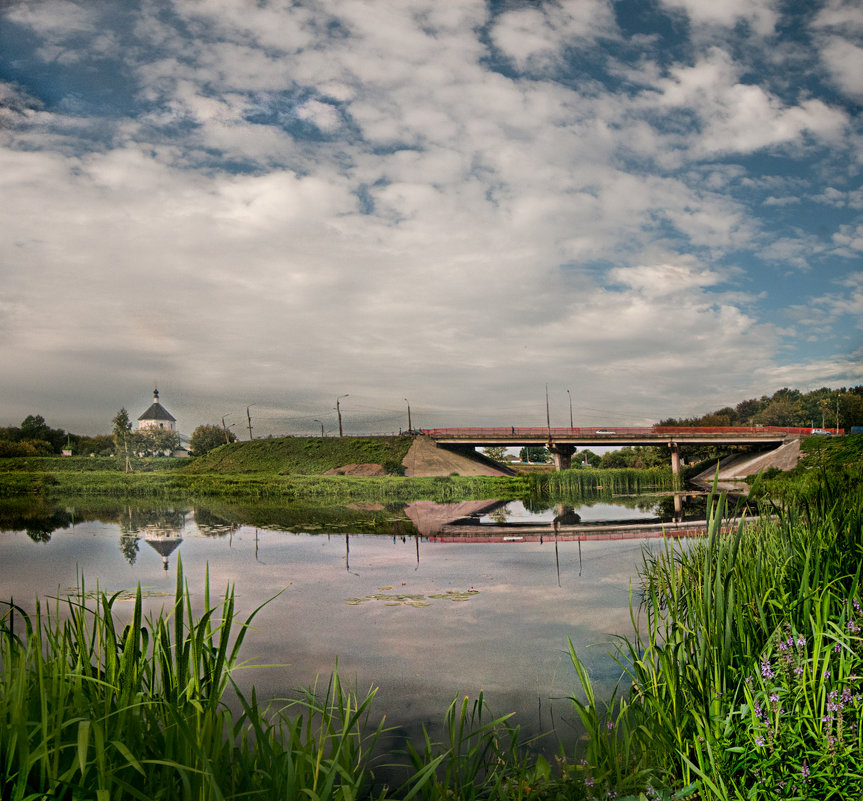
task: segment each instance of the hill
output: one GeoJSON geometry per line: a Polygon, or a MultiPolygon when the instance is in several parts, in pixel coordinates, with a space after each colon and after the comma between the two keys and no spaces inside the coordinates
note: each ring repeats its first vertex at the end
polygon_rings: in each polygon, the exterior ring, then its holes
{"type": "Polygon", "coordinates": [[[403,474],[402,462],[412,443],[410,436],[383,436],[379,437],[287,437],[230,443],[219,447],[183,466],[183,473],[262,473],[288,475],[318,475],[350,465],[378,464],[388,474],[403,474]]]}

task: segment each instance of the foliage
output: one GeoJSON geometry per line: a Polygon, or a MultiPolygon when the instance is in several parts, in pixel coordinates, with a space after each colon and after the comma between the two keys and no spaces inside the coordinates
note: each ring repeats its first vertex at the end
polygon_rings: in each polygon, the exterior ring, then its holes
{"type": "Polygon", "coordinates": [[[483,454],[490,459],[497,462],[502,462],[505,460],[507,449],[503,446],[489,446],[482,449],[483,454]]]}
{"type": "Polygon", "coordinates": [[[135,454],[139,456],[169,456],[180,447],[180,438],[178,433],[169,429],[164,429],[153,427],[146,427],[132,432],[132,447],[135,454]]]}
{"type": "Polygon", "coordinates": [[[131,456],[134,452],[134,443],[132,435],[132,425],[125,408],[121,408],[112,420],[113,426],[113,437],[115,445],[115,453],[118,459],[124,466],[124,470],[127,474],[132,471],[131,460],[131,456]]]}
{"type": "Polygon", "coordinates": [[[312,689],[278,709],[260,708],[254,690],[248,699],[238,691],[231,678],[246,631],[257,611],[238,624],[233,590],[229,587],[220,605],[210,606],[207,581],[203,612],[193,615],[190,596],[179,565],[173,611],[144,619],[140,586],[128,624],[121,630],[115,623],[117,595],[97,593],[92,603],[83,589],[52,613],[38,606],[34,617],[9,602],[0,628],[0,797],[9,798],[259,799],[281,798],[354,799],[370,785],[369,751],[382,729],[366,726],[373,691],[362,699],[344,689],[335,672],[322,698],[312,689]],[[235,715],[223,699],[228,688],[237,696],[242,710],[235,715]]]}
{"type": "Polygon", "coordinates": [[[50,442],[42,440],[20,440],[16,441],[4,440],[0,440],[0,458],[23,457],[50,456],[53,452],[50,442]]]}
{"type": "Polygon", "coordinates": [[[740,402],[733,408],[727,407],[699,417],[685,418],[668,418],[661,421],[660,425],[679,426],[739,426],[756,425],[833,428],[838,427],[848,429],[852,426],[863,425],[863,385],[846,388],[829,389],[825,387],[805,393],[787,387],[778,390],[771,396],[764,395],[759,399],[751,399],[740,402]]]}
{"type": "Polygon", "coordinates": [[[730,527],[724,523],[724,498],[712,496],[709,534],[703,542],[685,546],[669,542],[656,553],[646,553],[641,573],[643,622],[638,616],[638,602],[632,601],[633,635],[621,641],[618,657],[626,678],[618,703],[602,704],[593,696],[589,677],[574,651],[571,656],[584,693],[572,701],[592,736],[585,757],[598,787],[696,788],[702,799],[859,798],[863,792],[863,776],[859,762],[861,695],[857,677],[863,675],[863,615],[860,611],[860,560],[863,553],[863,489],[841,487],[826,471],[819,492],[802,506],[768,507],[759,519],[730,527]]]}
{"type": "Polygon", "coordinates": [[[69,436],[63,429],[52,429],[41,415],[27,415],[19,427],[10,427],[0,428],[0,456],[23,455],[34,455],[29,452],[31,448],[35,448],[37,455],[59,454],[69,436]],[[27,453],[13,453],[14,448],[9,447],[13,443],[23,444],[27,453]]]}
{"type": "Polygon", "coordinates": [[[76,437],[72,434],[73,452],[77,455],[88,456],[92,454],[94,456],[109,456],[113,454],[115,445],[114,440],[112,435],[106,435],[84,436],[76,437]]]}
{"type": "Polygon", "coordinates": [[[546,464],[552,462],[553,459],[551,453],[543,446],[529,446],[521,448],[519,452],[519,458],[521,462],[527,463],[546,464]]]}
{"type": "Polygon", "coordinates": [[[638,492],[647,489],[671,489],[674,485],[674,478],[669,466],[662,468],[653,468],[646,470],[639,470],[631,468],[617,469],[596,469],[580,468],[543,474],[532,473],[529,477],[532,494],[555,498],[561,494],[586,493],[593,492],[599,489],[622,493],[638,492]]]}
{"type": "Polygon", "coordinates": [[[215,448],[221,445],[237,441],[236,434],[220,426],[207,424],[205,425],[199,425],[193,432],[190,439],[190,446],[193,456],[199,457],[204,455],[215,448]]]}
{"type": "Polygon", "coordinates": [[[646,469],[657,467],[665,467],[671,462],[667,448],[656,446],[636,446],[634,447],[625,447],[605,453],[600,457],[598,466],[603,469],[616,468],[623,468],[646,469]]]}

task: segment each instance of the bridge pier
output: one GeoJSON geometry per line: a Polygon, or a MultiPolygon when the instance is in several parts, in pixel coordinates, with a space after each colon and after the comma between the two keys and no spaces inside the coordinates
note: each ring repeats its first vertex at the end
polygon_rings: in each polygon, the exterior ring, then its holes
{"type": "Polygon", "coordinates": [[[550,453],[552,454],[554,466],[556,471],[570,469],[571,465],[572,457],[576,450],[574,445],[563,443],[556,443],[549,441],[546,446],[550,453]]]}
{"type": "Polygon", "coordinates": [[[681,484],[680,474],[681,470],[680,455],[680,451],[679,444],[673,440],[669,445],[671,452],[671,465],[672,469],[674,486],[677,487],[681,484]]]}

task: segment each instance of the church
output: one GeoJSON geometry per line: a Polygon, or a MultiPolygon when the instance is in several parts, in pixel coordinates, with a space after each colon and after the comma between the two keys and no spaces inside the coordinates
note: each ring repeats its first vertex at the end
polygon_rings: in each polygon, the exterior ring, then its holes
{"type": "Polygon", "coordinates": [[[152,405],[138,418],[138,430],[152,428],[156,428],[174,431],[176,420],[159,402],[159,393],[157,388],[154,388],[153,401],[152,405]]]}

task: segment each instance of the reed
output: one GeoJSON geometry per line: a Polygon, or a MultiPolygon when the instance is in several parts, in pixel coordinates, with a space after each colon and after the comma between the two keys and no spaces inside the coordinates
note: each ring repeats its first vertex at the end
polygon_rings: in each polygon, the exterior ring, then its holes
{"type": "Polygon", "coordinates": [[[117,597],[98,593],[92,602],[82,588],[76,596],[47,608],[38,603],[32,616],[10,601],[0,623],[0,798],[13,800],[34,798],[81,799],[264,799],[306,796],[312,799],[355,799],[371,786],[366,743],[373,742],[381,727],[366,734],[366,717],[373,693],[362,699],[344,689],[335,672],[321,702],[313,690],[277,711],[259,706],[254,691],[248,700],[233,686],[232,675],[246,631],[257,611],[238,622],[231,587],[219,604],[210,605],[207,581],[203,611],[193,615],[190,595],[179,566],[173,610],[144,618],[140,588],[129,620],[121,629],[115,621],[117,597]],[[229,687],[241,701],[242,713],[235,716],[224,701],[229,687]]]}
{"type": "Polygon", "coordinates": [[[620,702],[604,705],[594,698],[586,670],[573,651],[571,657],[583,690],[572,702],[591,735],[585,756],[596,782],[614,791],[617,787],[700,793],[703,799],[858,798],[863,794],[863,764],[859,760],[862,694],[858,677],[863,675],[863,614],[860,602],[861,552],[863,548],[863,490],[851,490],[825,476],[818,493],[804,506],[766,506],[758,519],[728,527],[724,496],[710,496],[709,534],[696,544],[666,542],[657,552],[645,554],[641,575],[641,597],[631,599],[633,633],[620,641],[616,656],[624,672],[620,702]]]}
{"type": "Polygon", "coordinates": [[[671,489],[675,486],[673,474],[669,468],[655,468],[639,469],[631,468],[595,469],[580,468],[549,473],[534,473],[528,475],[533,493],[554,496],[562,494],[580,494],[604,491],[611,493],[633,493],[649,489],[671,489]]]}

